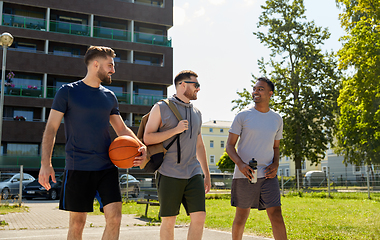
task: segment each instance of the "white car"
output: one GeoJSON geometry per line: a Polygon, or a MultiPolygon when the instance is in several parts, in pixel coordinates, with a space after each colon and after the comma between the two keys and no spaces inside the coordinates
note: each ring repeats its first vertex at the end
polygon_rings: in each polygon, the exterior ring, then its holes
{"type": "MultiPolygon", "coordinates": [[[[15,196],[19,194],[20,179],[20,173],[0,173],[0,187],[1,199],[7,199],[13,196],[15,196]]],[[[23,175],[22,187],[26,186],[27,185],[35,180],[35,178],[29,174],[25,173],[23,175]]]]}

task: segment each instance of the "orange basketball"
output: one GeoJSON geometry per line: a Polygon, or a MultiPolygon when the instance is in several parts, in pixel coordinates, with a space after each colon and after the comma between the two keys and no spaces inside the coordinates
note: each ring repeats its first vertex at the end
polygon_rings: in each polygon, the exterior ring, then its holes
{"type": "Polygon", "coordinates": [[[133,162],[136,156],[142,155],[141,154],[138,150],[140,147],[137,141],[133,138],[129,136],[120,136],[116,138],[115,138],[113,142],[111,144],[109,148],[109,156],[111,160],[117,167],[124,168],[129,168],[133,167],[133,162]]]}

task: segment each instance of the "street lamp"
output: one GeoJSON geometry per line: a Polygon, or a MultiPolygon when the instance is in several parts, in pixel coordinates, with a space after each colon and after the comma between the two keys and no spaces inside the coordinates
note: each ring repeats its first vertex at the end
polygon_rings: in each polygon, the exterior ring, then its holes
{"type": "MultiPolygon", "coordinates": [[[[12,45],[13,41],[13,37],[10,33],[4,32],[4,33],[0,35],[0,44],[2,45],[3,49],[2,71],[1,88],[0,108],[0,148],[1,146],[2,133],[3,113],[4,100],[5,82],[5,78],[6,62],[6,58],[7,48],[12,45]]],[[[0,154],[2,155],[2,151],[0,154]]]]}

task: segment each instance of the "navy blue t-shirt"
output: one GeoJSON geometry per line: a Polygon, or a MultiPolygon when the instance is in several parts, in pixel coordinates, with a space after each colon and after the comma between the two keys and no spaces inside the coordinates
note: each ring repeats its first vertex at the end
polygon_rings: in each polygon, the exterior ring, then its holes
{"type": "Polygon", "coordinates": [[[79,81],[64,85],[58,91],[53,102],[52,109],[64,113],[64,121],[66,141],[66,170],[74,170],[95,171],[107,169],[115,167],[109,158],[108,151],[111,141],[109,131],[109,123],[110,115],[119,114],[118,102],[113,92],[102,86],[98,88],[94,88],[87,85],[81,80],[79,81]]]}

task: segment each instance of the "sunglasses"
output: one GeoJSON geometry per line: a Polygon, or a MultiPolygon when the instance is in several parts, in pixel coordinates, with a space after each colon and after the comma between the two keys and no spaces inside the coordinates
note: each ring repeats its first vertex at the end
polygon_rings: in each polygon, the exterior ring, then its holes
{"type": "Polygon", "coordinates": [[[196,89],[200,87],[200,84],[197,82],[188,81],[183,81],[183,82],[188,83],[192,83],[196,84],[194,85],[196,89]]]}

